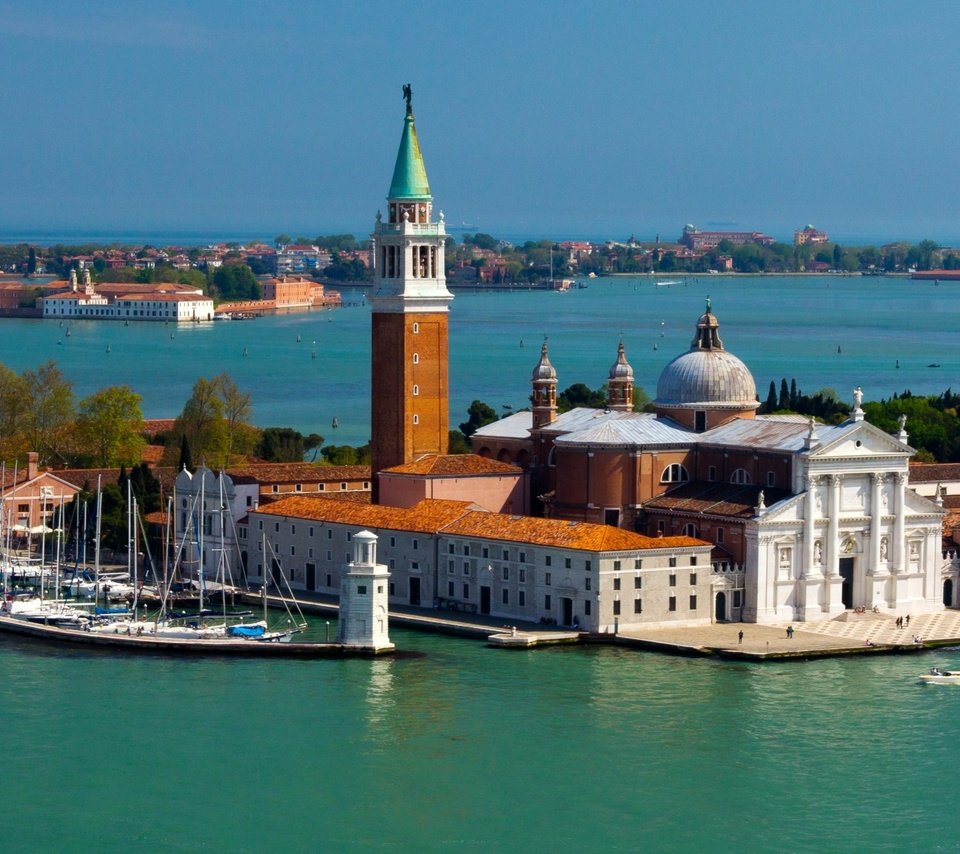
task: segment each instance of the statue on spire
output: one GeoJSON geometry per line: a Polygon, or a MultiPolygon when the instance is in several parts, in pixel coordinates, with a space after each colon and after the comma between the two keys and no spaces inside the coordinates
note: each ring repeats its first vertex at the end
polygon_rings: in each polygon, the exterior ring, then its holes
{"type": "Polygon", "coordinates": [[[411,84],[407,83],[408,84],[404,84],[402,88],[403,96],[406,102],[406,106],[408,113],[411,109],[412,91],[411,84]]]}

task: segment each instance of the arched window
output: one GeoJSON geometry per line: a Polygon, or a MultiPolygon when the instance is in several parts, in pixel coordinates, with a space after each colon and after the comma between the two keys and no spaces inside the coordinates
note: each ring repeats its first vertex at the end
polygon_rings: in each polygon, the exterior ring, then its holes
{"type": "Polygon", "coordinates": [[[733,472],[730,479],[730,483],[735,484],[751,484],[750,474],[744,468],[739,468],[733,472]]]}
{"type": "Polygon", "coordinates": [[[681,534],[688,537],[699,538],[700,536],[699,530],[697,526],[692,523],[688,523],[682,528],[681,534]]]}
{"type": "Polygon", "coordinates": [[[413,397],[414,396],[418,396],[419,394],[419,386],[415,384],[414,383],[412,390],[413,397]]]}
{"type": "Polygon", "coordinates": [[[412,357],[412,361],[414,365],[419,364],[419,357],[418,353],[413,353],[412,357]]]}
{"type": "Polygon", "coordinates": [[[419,332],[419,323],[415,322],[413,325],[412,330],[413,334],[418,334],[419,332]]]}
{"type": "Polygon", "coordinates": [[[676,483],[689,481],[689,476],[687,471],[683,465],[679,464],[672,464],[665,468],[661,476],[661,483],[676,483]]]}

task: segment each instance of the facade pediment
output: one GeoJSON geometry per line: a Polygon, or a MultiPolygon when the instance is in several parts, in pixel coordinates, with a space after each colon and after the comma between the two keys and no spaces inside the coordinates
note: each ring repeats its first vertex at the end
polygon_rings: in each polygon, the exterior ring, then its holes
{"type": "Polygon", "coordinates": [[[811,460],[824,460],[846,458],[895,457],[907,458],[915,453],[914,449],[865,421],[845,424],[833,430],[820,445],[810,451],[809,456],[811,460]]]}

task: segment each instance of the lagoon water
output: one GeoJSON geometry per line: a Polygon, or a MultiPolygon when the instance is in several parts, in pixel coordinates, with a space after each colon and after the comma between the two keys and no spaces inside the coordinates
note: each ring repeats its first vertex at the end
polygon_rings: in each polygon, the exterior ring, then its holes
{"type": "MultiPolygon", "coordinates": [[[[567,291],[456,292],[450,315],[451,426],[464,421],[471,401],[478,398],[497,409],[528,406],[530,378],[544,335],[549,337],[550,358],[559,373],[559,389],[580,382],[597,389],[605,382],[621,335],[639,386],[655,397],[657,376],[668,361],[688,348],[708,294],[726,347],[747,363],[765,400],[769,382],[795,378],[804,393],[831,386],[847,401],[854,386],[861,385],[867,400],[891,396],[894,392],[939,393],[958,382],[960,339],[956,332],[960,285],[883,277],[699,277],[668,287],[656,287],[650,277],[590,280],[588,288],[567,291]]],[[[347,290],[343,309],[201,325],[129,324],[88,321],[3,320],[0,362],[19,371],[55,358],[82,397],[106,385],[128,383],[144,397],[144,413],[151,418],[174,417],[180,411],[196,378],[227,371],[243,390],[253,393],[255,422],[262,426],[292,426],[304,432],[318,432],[333,444],[361,444],[369,440],[370,313],[361,291],[347,290]]]]}
{"type": "MultiPolygon", "coordinates": [[[[672,657],[601,647],[508,651],[487,649],[481,643],[393,630],[392,636],[405,655],[377,660],[279,661],[192,660],[58,649],[0,638],[0,713],[7,729],[3,752],[4,851],[297,851],[765,851],[958,850],[960,817],[952,802],[960,777],[955,756],[960,735],[960,689],[919,684],[916,675],[933,665],[960,668],[960,649],[913,655],[757,665],[672,657]]],[[[563,388],[578,381],[596,388],[604,381],[621,333],[640,385],[653,395],[657,375],[669,359],[686,349],[708,293],[726,345],[749,365],[764,397],[769,380],[795,377],[803,390],[863,387],[868,400],[901,391],[939,392],[956,383],[960,347],[953,329],[960,285],[861,278],[704,278],[664,289],[640,279],[601,280],[572,292],[457,293],[451,317],[452,421],[461,420],[471,399],[522,407],[544,333],[563,388]]],[[[54,356],[82,394],[122,381],[141,391],[149,417],[174,416],[197,378],[226,370],[254,397],[257,423],[295,426],[339,442],[365,442],[368,419],[369,311],[360,304],[337,311],[197,326],[70,323],[71,335],[52,321],[4,321],[0,361],[19,371],[54,356]]]]}
{"type": "Polygon", "coordinates": [[[58,650],[0,638],[4,756],[4,851],[578,851],[952,851],[960,847],[960,818],[954,805],[960,689],[921,684],[915,676],[932,665],[960,665],[960,649],[913,655],[757,665],[672,657],[603,647],[503,651],[472,641],[393,631],[393,638],[411,657],[315,661],[197,660],[58,650]]]}

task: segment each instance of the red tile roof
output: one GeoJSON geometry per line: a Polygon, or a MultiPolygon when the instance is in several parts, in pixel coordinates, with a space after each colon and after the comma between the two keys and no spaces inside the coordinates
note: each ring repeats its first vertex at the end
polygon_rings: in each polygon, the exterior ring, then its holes
{"type": "Polygon", "coordinates": [[[519,474],[523,472],[520,467],[472,454],[461,454],[459,455],[425,455],[411,463],[393,467],[385,470],[391,474],[423,475],[437,477],[458,477],[481,476],[495,474],[519,474]]]}

